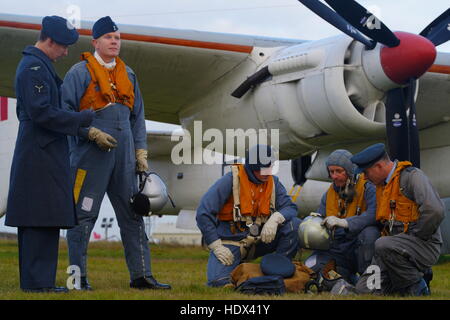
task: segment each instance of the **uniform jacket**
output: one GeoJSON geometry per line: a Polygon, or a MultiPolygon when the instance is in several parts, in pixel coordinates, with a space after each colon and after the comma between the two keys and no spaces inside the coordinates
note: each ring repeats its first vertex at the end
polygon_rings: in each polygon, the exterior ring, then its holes
{"type": "Polygon", "coordinates": [[[23,57],[17,68],[15,82],[17,102],[17,115],[19,122],[19,129],[13,159],[11,171],[6,220],[6,225],[18,227],[59,227],[64,228],[73,227],[76,221],[70,172],[69,153],[67,135],[76,135],[81,127],[88,127],[93,119],[94,114],[90,111],[79,113],[67,111],[61,108],[60,92],[61,80],[57,75],[50,59],[39,49],[29,45],[23,52],[23,57]]]}
{"type": "MultiPolygon", "coordinates": [[[[246,237],[248,232],[246,231],[233,234],[230,231],[230,224],[226,221],[219,221],[217,216],[221,209],[232,194],[232,174],[229,172],[214,183],[202,198],[198,207],[196,216],[197,224],[204,238],[207,245],[218,239],[222,239],[238,241],[246,237]]],[[[275,183],[276,200],[275,201],[275,210],[281,213],[286,220],[285,223],[290,221],[292,218],[297,217],[297,206],[291,200],[287,194],[286,190],[277,177],[273,176],[275,183]]],[[[246,168],[249,178],[253,183],[260,184],[261,182],[246,168]]]]}

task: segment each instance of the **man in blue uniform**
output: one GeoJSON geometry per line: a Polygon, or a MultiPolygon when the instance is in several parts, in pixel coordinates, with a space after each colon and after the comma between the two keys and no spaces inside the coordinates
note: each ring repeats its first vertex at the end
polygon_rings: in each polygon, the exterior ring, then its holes
{"type": "Polygon", "coordinates": [[[245,165],[232,166],[232,171],[221,178],[212,186],[202,198],[198,207],[196,219],[205,241],[211,251],[207,267],[208,286],[216,287],[228,285],[231,281],[230,273],[242,261],[250,260],[269,253],[276,252],[292,259],[297,252],[299,247],[297,231],[301,221],[297,217],[297,207],[288,196],[284,187],[276,176],[272,176],[271,169],[273,165],[273,152],[270,147],[263,145],[256,145],[249,150],[245,165]]]}
{"type": "MultiPolygon", "coordinates": [[[[170,289],[169,285],[158,283],[152,276],[150,261],[150,252],[142,216],[138,216],[131,208],[130,199],[137,191],[136,172],[148,171],[146,133],[143,102],[135,73],[119,57],[121,42],[117,25],[108,16],[100,19],[93,25],[92,33],[93,37],[92,43],[95,49],[94,55],[88,52],[82,54],[82,61],[73,66],[65,76],[63,88],[63,103],[67,108],[77,111],[89,109],[95,110],[94,126],[110,134],[117,142],[117,149],[101,148],[82,138],[78,139],[71,144],[71,165],[74,178],[74,192],[79,225],[67,233],[70,264],[79,266],[81,270],[81,289],[91,290],[87,277],[87,248],[91,232],[98,217],[100,207],[106,191],[113,206],[121,232],[121,236],[125,251],[125,256],[131,279],[130,287],[141,289],[170,289]]],[[[96,131],[89,133],[89,138],[96,135],[96,131]]]]}
{"type": "Polygon", "coordinates": [[[331,260],[335,261],[338,273],[351,283],[357,283],[356,273],[362,274],[371,263],[374,252],[374,244],[381,234],[375,220],[376,202],[375,188],[373,184],[365,179],[363,175],[356,176],[354,172],[355,167],[351,161],[352,154],[348,151],[343,149],[339,149],[332,152],[327,159],[326,166],[329,175],[333,182],[322,198],[318,211],[324,218],[323,224],[332,231],[333,235],[329,250],[316,250],[304,263],[316,272],[321,271],[325,264],[331,260]]]}
{"type": "Polygon", "coordinates": [[[69,228],[75,225],[76,220],[73,202],[72,183],[70,179],[69,151],[67,135],[77,135],[83,127],[89,127],[95,114],[91,111],[79,113],[62,110],[60,102],[60,87],[62,82],[56,73],[52,62],[68,54],[68,46],[76,42],[78,38],[78,32],[69,25],[65,19],[57,16],[48,16],[43,19],[40,37],[35,46],[27,46],[23,52],[23,57],[17,68],[15,83],[17,100],[17,115],[20,125],[11,170],[6,220],[5,224],[18,228],[20,288],[28,292],[67,292],[66,288],[55,288],[60,228],[69,228]]]}

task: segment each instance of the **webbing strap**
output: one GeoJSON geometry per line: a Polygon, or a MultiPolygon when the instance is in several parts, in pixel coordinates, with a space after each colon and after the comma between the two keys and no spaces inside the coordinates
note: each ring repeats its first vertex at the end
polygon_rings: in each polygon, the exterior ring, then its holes
{"type": "Polygon", "coordinates": [[[256,249],[256,244],[260,241],[260,237],[256,237],[248,236],[249,237],[243,239],[239,241],[227,240],[222,240],[222,244],[225,245],[231,245],[240,247],[241,261],[246,260],[252,260],[254,257],[256,249]]]}

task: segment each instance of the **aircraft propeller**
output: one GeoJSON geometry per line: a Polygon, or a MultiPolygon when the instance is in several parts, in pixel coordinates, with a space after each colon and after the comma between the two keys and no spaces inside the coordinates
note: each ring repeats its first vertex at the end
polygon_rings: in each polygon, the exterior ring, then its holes
{"type": "Polygon", "coordinates": [[[420,34],[422,40],[419,36],[401,32],[393,32],[373,14],[354,0],[324,0],[335,11],[322,9],[327,7],[317,0],[298,0],[303,4],[324,19],[345,33],[364,44],[368,50],[373,49],[378,42],[384,45],[380,52],[381,56],[381,64],[386,75],[395,82],[401,85],[407,84],[405,88],[397,88],[387,91],[386,108],[386,130],[388,142],[389,154],[394,159],[411,161],[415,167],[420,167],[420,150],[415,101],[416,81],[434,62],[436,55],[435,47],[449,40],[450,36],[450,9],[448,9],[427,26],[420,34]],[[346,32],[349,28],[342,28],[332,22],[340,18],[372,40],[372,46],[368,46],[366,41],[361,41],[359,36],[355,33],[346,32]],[[323,11],[327,11],[326,15],[320,14],[318,8],[323,11]],[[409,107],[409,113],[408,117],[406,111],[409,107]]]}
{"type": "MultiPolygon", "coordinates": [[[[436,47],[450,39],[450,9],[448,9],[427,26],[419,35],[403,32],[393,32],[373,14],[354,0],[325,0],[329,7],[317,0],[298,0],[304,5],[319,16],[349,36],[365,45],[367,51],[375,48],[377,43],[381,43],[380,56],[381,67],[388,78],[404,88],[396,88],[388,91],[386,101],[386,128],[389,152],[393,159],[412,161],[414,166],[420,167],[420,151],[415,102],[416,80],[430,68],[436,57],[436,47]],[[407,108],[410,112],[407,117],[407,108]]],[[[239,99],[252,87],[263,82],[272,76],[268,67],[266,66],[245,80],[231,95],[239,99]]]]}

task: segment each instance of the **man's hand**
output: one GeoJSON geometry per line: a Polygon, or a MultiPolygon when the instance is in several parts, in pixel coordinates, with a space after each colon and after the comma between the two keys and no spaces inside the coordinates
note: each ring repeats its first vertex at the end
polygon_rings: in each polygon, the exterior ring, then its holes
{"type": "Polygon", "coordinates": [[[337,218],[336,216],[328,216],[330,217],[326,217],[321,223],[321,225],[327,225],[325,226],[329,229],[333,229],[335,227],[349,228],[348,227],[348,222],[344,219],[337,218]]]}
{"type": "Polygon", "coordinates": [[[94,127],[90,127],[89,131],[88,132],[88,136],[89,140],[94,141],[95,141],[99,148],[104,151],[109,151],[113,148],[117,147],[117,141],[110,135],[94,127]]]}
{"type": "Polygon", "coordinates": [[[270,217],[268,221],[265,223],[261,232],[261,241],[264,243],[268,243],[272,242],[275,238],[277,230],[279,224],[282,224],[285,220],[284,216],[280,213],[278,212],[274,212],[270,217]]]}
{"type": "Polygon", "coordinates": [[[208,245],[208,248],[213,251],[213,252],[219,261],[224,265],[228,266],[232,265],[234,260],[234,256],[230,249],[229,249],[223,245],[221,239],[219,239],[215,241],[208,245]]]}
{"type": "Polygon", "coordinates": [[[136,171],[139,172],[145,172],[149,170],[147,159],[148,154],[147,150],[143,149],[136,149],[135,153],[136,159],[136,171]]]}

